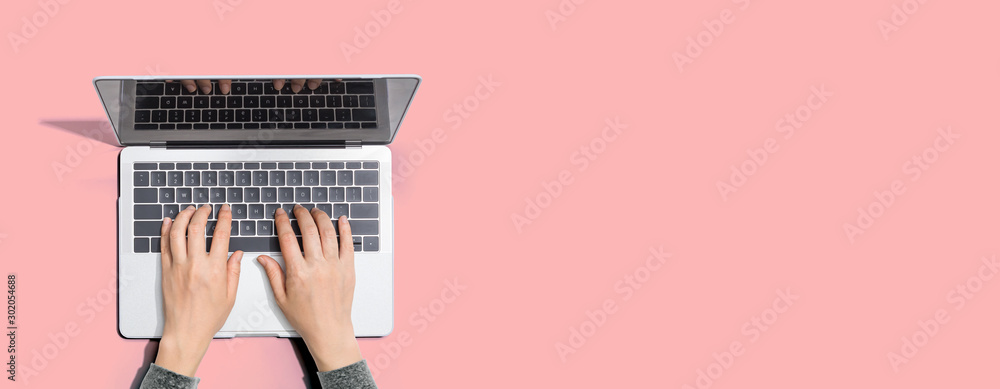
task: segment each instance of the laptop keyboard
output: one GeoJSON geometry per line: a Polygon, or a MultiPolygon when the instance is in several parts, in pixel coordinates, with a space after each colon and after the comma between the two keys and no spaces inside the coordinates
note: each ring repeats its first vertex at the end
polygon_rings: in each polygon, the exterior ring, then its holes
{"type": "Polygon", "coordinates": [[[213,82],[213,93],[205,94],[198,90],[191,93],[178,82],[150,81],[141,81],[136,84],[135,97],[134,125],[136,130],[209,130],[234,129],[377,129],[377,119],[374,80],[323,81],[314,91],[304,86],[298,94],[292,91],[290,82],[286,82],[281,89],[275,89],[271,80],[233,80],[229,94],[220,93],[218,82],[213,82]]]}
{"type": "Polygon", "coordinates": [[[350,222],[355,252],[379,251],[379,165],[377,161],[340,161],[335,162],[146,162],[133,164],[133,211],[134,253],[160,253],[160,227],[164,217],[174,218],[182,210],[191,205],[211,204],[212,209],[206,230],[207,238],[206,247],[210,247],[218,213],[223,204],[231,204],[233,217],[229,251],[242,250],[246,252],[280,252],[273,220],[274,211],[279,207],[288,212],[292,227],[301,244],[301,232],[291,208],[297,203],[309,209],[319,208],[335,219],[345,214],[350,222]]]}

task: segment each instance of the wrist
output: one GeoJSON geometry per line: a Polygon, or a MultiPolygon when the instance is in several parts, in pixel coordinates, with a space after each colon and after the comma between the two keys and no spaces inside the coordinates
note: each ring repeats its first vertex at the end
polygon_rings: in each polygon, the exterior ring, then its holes
{"type": "Polygon", "coordinates": [[[352,364],[362,360],[360,349],[352,330],[346,334],[339,335],[329,334],[324,334],[325,336],[303,338],[317,366],[318,371],[326,371],[335,370],[352,364]]]}
{"type": "Polygon", "coordinates": [[[182,339],[179,337],[166,334],[160,339],[156,360],[153,362],[162,367],[186,376],[194,377],[198,367],[207,350],[209,342],[194,341],[182,339]]]}

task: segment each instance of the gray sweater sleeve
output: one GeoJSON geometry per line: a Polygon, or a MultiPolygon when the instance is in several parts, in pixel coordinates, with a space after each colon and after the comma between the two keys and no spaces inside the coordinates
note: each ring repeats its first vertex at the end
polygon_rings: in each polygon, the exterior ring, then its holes
{"type": "Polygon", "coordinates": [[[353,364],[334,370],[317,373],[319,377],[322,389],[378,389],[364,359],[353,364]]]}
{"type": "Polygon", "coordinates": [[[196,389],[201,378],[193,377],[189,377],[159,366],[152,362],[139,388],[143,389],[196,389]]]}
{"type": "MultiPolygon", "coordinates": [[[[362,360],[353,364],[334,370],[317,373],[323,389],[378,389],[367,366],[366,361],[362,360]]],[[[150,368],[147,372],[141,384],[140,389],[196,389],[201,378],[185,376],[151,363],[150,368]]]]}

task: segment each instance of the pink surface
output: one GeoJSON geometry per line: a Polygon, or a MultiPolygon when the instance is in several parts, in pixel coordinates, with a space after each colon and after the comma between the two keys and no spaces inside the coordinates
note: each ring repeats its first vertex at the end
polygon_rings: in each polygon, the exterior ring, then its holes
{"type": "MultiPolygon", "coordinates": [[[[829,2],[715,0],[665,3],[555,0],[513,3],[384,1],[302,3],[220,0],[148,4],[140,2],[65,2],[50,17],[34,16],[48,8],[36,1],[4,2],[0,23],[9,34],[3,53],[6,138],[0,145],[5,212],[0,221],[2,270],[19,274],[19,355],[22,368],[17,386],[59,388],[87,377],[95,387],[124,387],[134,382],[150,342],[119,339],[108,287],[115,274],[116,149],[76,135],[105,120],[90,80],[96,75],[129,74],[418,73],[425,81],[395,143],[396,328],[389,338],[361,340],[363,354],[377,371],[379,387],[599,387],[736,388],[949,387],[996,388],[1000,290],[993,265],[984,264],[998,252],[997,152],[998,3],[900,0],[829,2]],[[440,299],[448,281],[466,287],[449,304],[440,299]],[[347,56],[343,50],[367,26],[373,33],[347,56]],[[497,83],[488,95],[476,86],[489,77],[497,83]],[[72,167],[57,175],[52,166],[58,162],[72,167]],[[389,22],[376,29],[373,13],[389,22]]],[[[198,373],[204,388],[301,387],[303,373],[288,340],[214,341],[198,373]]]]}

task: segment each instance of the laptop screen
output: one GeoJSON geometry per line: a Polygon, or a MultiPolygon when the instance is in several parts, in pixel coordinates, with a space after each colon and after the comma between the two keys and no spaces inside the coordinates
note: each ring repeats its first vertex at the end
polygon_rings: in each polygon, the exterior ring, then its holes
{"type": "Polygon", "coordinates": [[[243,76],[239,78],[211,76],[131,77],[98,77],[93,82],[122,145],[217,145],[230,144],[271,145],[333,145],[349,143],[370,144],[387,144],[392,141],[420,82],[419,75],[367,75],[363,76],[243,76]]]}

